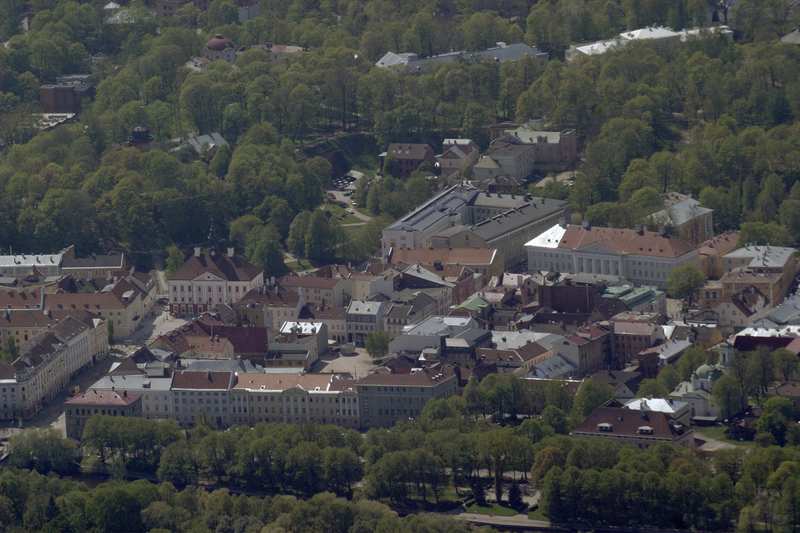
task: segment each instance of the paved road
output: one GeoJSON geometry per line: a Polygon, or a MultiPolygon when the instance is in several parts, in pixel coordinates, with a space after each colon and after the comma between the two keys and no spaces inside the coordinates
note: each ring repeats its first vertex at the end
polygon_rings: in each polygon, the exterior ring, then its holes
{"type": "Polygon", "coordinates": [[[527,529],[534,530],[557,530],[549,522],[529,519],[527,515],[521,514],[507,517],[501,516],[495,516],[472,513],[461,513],[448,516],[456,519],[466,521],[473,524],[502,528],[527,529]]]}
{"type": "MultiPolygon", "coordinates": [[[[343,191],[335,190],[329,190],[325,193],[331,194],[334,198],[336,202],[342,202],[348,206],[352,206],[352,198],[344,195],[343,191]]],[[[347,213],[351,214],[363,222],[368,222],[372,220],[372,217],[359,211],[360,210],[349,208],[352,210],[347,213]]]]}
{"type": "Polygon", "coordinates": [[[127,344],[142,344],[149,343],[157,337],[181,326],[187,322],[186,320],[174,317],[170,315],[166,306],[159,306],[157,303],[153,311],[154,314],[148,314],[143,318],[139,328],[129,337],[120,342],[127,344]]]}

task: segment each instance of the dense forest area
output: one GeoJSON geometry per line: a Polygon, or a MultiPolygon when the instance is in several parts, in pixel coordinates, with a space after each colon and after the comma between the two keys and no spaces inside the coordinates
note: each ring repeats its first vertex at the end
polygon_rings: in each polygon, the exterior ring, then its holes
{"type": "MultiPolygon", "coordinates": [[[[586,157],[573,186],[551,185],[543,194],[571,199],[574,211],[599,223],[629,224],[663,189],[694,193],[715,210],[718,229],[744,227],[747,241],[796,242],[800,236],[800,191],[792,188],[800,170],[796,117],[800,116],[800,49],[776,40],[794,24],[787,0],[742,0],[733,8],[738,43],[715,37],[659,50],[646,42],[601,56],[568,63],[559,60],[567,43],[611,36],[624,29],[659,23],[680,27],[709,23],[703,0],[392,1],[262,1],[262,15],[240,25],[229,0],[214,0],[205,13],[188,4],[174,17],[155,19],[143,5],[133,3],[129,24],[105,24],[102,3],[1,1],[0,34],[10,39],[0,51],[0,143],[7,145],[0,158],[0,244],[22,251],[45,251],[74,243],[85,253],[115,248],[127,250],[139,261],[213,239],[231,241],[274,274],[283,273],[282,249],[316,261],[362,259],[374,251],[383,220],[345,232],[336,219],[318,211],[331,170],[324,160],[298,157],[307,144],[336,135],[364,131],[381,147],[391,141],[440,141],[442,136],[456,134],[487,143],[485,126],[499,120],[544,117],[556,128],[576,128],[586,145],[586,157]],[[410,75],[372,66],[375,59],[389,50],[432,54],[459,48],[475,49],[523,39],[552,53],[551,61],[527,59],[508,63],[452,63],[428,73],[410,75]],[[98,81],[96,99],[82,110],[79,122],[32,136],[30,113],[37,109],[38,86],[61,74],[92,72],[98,81]],[[239,46],[271,42],[303,45],[309,50],[286,62],[272,61],[263,49],[253,48],[238,55],[235,64],[215,60],[205,72],[191,72],[182,65],[202,51],[208,35],[226,34],[239,46]],[[194,132],[220,131],[230,143],[207,162],[184,151],[132,148],[126,142],[135,126],[147,126],[158,142],[194,132]],[[17,23],[26,11],[32,13],[29,32],[19,32],[17,23]]],[[[430,193],[431,183],[419,177],[414,181],[389,180],[374,187],[371,211],[394,218],[430,193]]],[[[374,161],[374,152],[353,157],[374,161]]]]}
{"type": "Polygon", "coordinates": [[[573,402],[556,388],[531,395],[515,378],[497,376],[484,385],[468,387],[463,396],[429,402],[419,420],[384,429],[371,429],[366,435],[333,426],[266,424],[215,432],[201,425],[185,433],[171,422],[96,416],[88,422],[81,449],[51,430],[30,430],[11,440],[9,463],[23,470],[6,469],[0,473],[0,523],[5,531],[234,531],[238,532],[265,531],[460,531],[464,526],[440,517],[414,515],[400,520],[392,509],[413,511],[450,509],[464,498],[483,503],[490,497],[512,507],[519,506],[520,483],[541,489],[541,512],[554,523],[586,528],[601,525],[725,531],[757,531],[766,525],[776,531],[791,531],[800,526],[800,457],[794,445],[780,448],[765,441],[759,446],[716,451],[711,459],[686,448],[663,444],[644,450],[600,439],[579,439],[566,436],[572,426],[611,394],[601,386],[584,386],[573,402]],[[83,473],[104,473],[113,479],[92,489],[57,476],[76,474],[79,463],[83,473]],[[544,401],[548,405],[518,425],[503,417],[528,402],[544,401]],[[134,475],[153,480],[121,481],[134,475]]]}

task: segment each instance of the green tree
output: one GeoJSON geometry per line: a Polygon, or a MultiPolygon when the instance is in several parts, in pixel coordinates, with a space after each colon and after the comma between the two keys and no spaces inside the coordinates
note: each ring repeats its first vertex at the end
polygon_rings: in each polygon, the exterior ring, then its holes
{"type": "Polygon", "coordinates": [[[182,252],[175,244],[172,244],[167,247],[167,255],[165,263],[165,269],[168,274],[171,274],[177,271],[184,263],[184,256],[182,252]]]}
{"type": "Polygon", "coordinates": [[[287,240],[287,246],[290,252],[299,257],[305,256],[306,240],[306,236],[312,214],[308,211],[302,211],[295,216],[289,228],[287,240]]]}
{"type": "Polygon", "coordinates": [[[656,379],[667,391],[672,391],[677,387],[681,380],[681,376],[673,365],[665,365],[659,372],[656,379]]]}
{"type": "Polygon", "coordinates": [[[552,405],[548,405],[544,409],[541,414],[543,422],[553,430],[556,434],[566,434],[569,430],[569,426],[566,414],[559,408],[552,405]]]}
{"type": "Polygon", "coordinates": [[[289,270],[284,261],[284,255],[279,243],[280,236],[275,228],[270,225],[260,225],[251,229],[247,235],[245,251],[247,256],[250,261],[264,269],[265,277],[279,277],[285,275],[289,270]]]}
{"type": "Polygon", "coordinates": [[[572,413],[576,420],[581,421],[587,416],[596,408],[613,398],[613,390],[609,385],[596,382],[592,380],[586,380],[579,388],[574,401],[572,413]]]}
{"type": "Polygon", "coordinates": [[[8,457],[9,464],[18,468],[32,469],[42,473],[55,472],[61,474],[68,474],[74,472],[77,468],[78,449],[74,443],[63,437],[56,431],[52,429],[28,429],[12,437],[9,442],[8,457]]]}
{"type": "Polygon", "coordinates": [[[365,347],[367,351],[375,360],[386,356],[388,352],[390,339],[388,333],[381,331],[376,331],[368,334],[365,341],[365,347]]]}
{"type": "Polygon", "coordinates": [[[740,412],[745,406],[746,398],[741,388],[735,379],[727,375],[724,375],[715,382],[712,390],[712,394],[717,404],[719,405],[722,417],[727,418],[740,412]]]}
{"type": "Polygon", "coordinates": [[[489,465],[494,481],[494,486],[495,498],[497,502],[501,502],[503,493],[503,477],[506,469],[512,460],[512,448],[513,430],[508,428],[495,429],[479,434],[478,439],[478,449],[480,454],[489,465]]]}
{"type": "Polygon", "coordinates": [[[773,366],[778,377],[785,382],[791,381],[797,374],[799,362],[797,356],[788,350],[781,348],[772,352],[773,366]]]}
{"type": "Polygon", "coordinates": [[[686,350],[677,362],[676,369],[681,381],[689,380],[692,374],[696,369],[707,361],[707,355],[705,351],[695,346],[692,346],[686,350]]]}
{"type": "Polygon", "coordinates": [[[704,273],[698,268],[691,264],[684,264],[670,271],[667,281],[668,291],[672,297],[687,300],[690,306],[693,302],[696,292],[705,284],[706,278],[704,273]]]}
{"type": "Polygon", "coordinates": [[[159,480],[169,482],[180,487],[196,484],[198,480],[198,465],[194,450],[184,442],[175,442],[167,447],[162,453],[158,468],[157,475],[159,480]]]}
{"type": "Polygon", "coordinates": [[[741,225],[739,237],[739,246],[758,245],[787,246],[792,243],[792,239],[786,228],[776,223],[746,222],[741,225]]]}
{"type": "Polygon", "coordinates": [[[321,210],[315,210],[311,215],[305,235],[305,255],[308,259],[322,263],[331,262],[334,257],[335,248],[334,233],[331,223],[326,212],[321,210]]]}
{"type": "Polygon", "coordinates": [[[670,391],[660,382],[656,379],[646,379],[641,382],[637,393],[637,397],[642,398],[664,398],[668,396],[670,391]]]}

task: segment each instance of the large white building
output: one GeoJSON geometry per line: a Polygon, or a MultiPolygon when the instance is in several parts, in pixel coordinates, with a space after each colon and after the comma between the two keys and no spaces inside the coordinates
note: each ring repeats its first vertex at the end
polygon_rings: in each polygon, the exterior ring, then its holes
{"type": "Polygon", "coordinates": [[[195,248],[194,253],[181,267],[168,278],[170,310],[172,314],[195,316],[213,309],[215,305],[237,303],[251,290],[264,285],[263,271],[235,254],[233,248],[229,248],[225,254],[195,248]]]}
{"type": "Polygon", "coordinates": [[[237,424],[255,424],[261,422],[334,424],[355,428],[359,427],[360,421],[358,396],[355,391],[354,381],[335,374],[277,374],[248,373],[240,374],[231,395],[232,407],[232,421],[237,424]]]}
{"type": "Polygon", "coordinates": [[[104,320],[93,318],[83,321],[68,315],[46,331],[34,337],[18,358],[12,364],[0,363],[0,420],[9,420],[29,418],[33,416],[48,402],[54,399],[67,385],[70,378],[80,370],[108,352],[107,333],[104,320]]]}
{"type": "Polygon", "coordinates": [[[528,267],[530,272],[545,271],[568,273],[595,274],[620,276],[640,285],[665,287],[670,271],[683,264],[699,262],[696,247],[685,241],[642,229],[638,230],[571,225],[567,226],[555,225],[525,244],[528,254],[528,267]]]}

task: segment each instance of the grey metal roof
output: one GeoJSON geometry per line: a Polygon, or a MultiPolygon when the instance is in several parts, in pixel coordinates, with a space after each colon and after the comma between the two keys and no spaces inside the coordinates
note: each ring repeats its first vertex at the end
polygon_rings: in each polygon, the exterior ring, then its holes
{"type": "Polygon", "coordinates": [[[447,334],[452,335],[456,335],[477,327],[477,322],[469,317],[450,317],[436,315],[427,318],[421,322],[415,325],[406,332],[406,334],[418,336],[433,336],[447,334]]]}
{"type": "Polygon", "coordinates": [[[153,377],[142,374],[132,374],[134,375],[112,376],[105,376],[93,384],[90,388],[94,389],[103,390],[119,389],[139,391],[153,390],[156,391],[170,391],[172,377],[153,377]]]}
{"type": "Polygon", "coordinates": [[[383,302],[358,300],[352,300],[348,306],[347,310],[347,314],[372,315],[377,315],[380,311],[383,302]]]}
{"type": "Polygon", "coordinates": [[[236,372],[243,372],[248,373],[263,372],[263,367],[256,365],[249,360],[244,359],[240,360],[215,360],[193,359],[182,359],[182,363],[185,370],[194,371],[236,372]]]}
{"type": "Polygon", "coordinates": [[[545,198],[534,198],[525,205],[494,216],[473,226],[473,231],[479,236],[489,243],[494,239],[516,229],[565,209],[567,205],[567,201],[545,198]]]}
{"type": "Polygon", "coordinates": [[[6,255],[0,255],[0,268],[30,268],[35,266],[39,267],[46,266],[57,266],[61,265],[63,254],[62,252],[55,254],[28,254],[6,255]]]}
{"type": "Polygon", "coordinates": [[[796,325],[800,324],[800,295],[794,294],[785,299],[782,303],[770,312],[766,317],[773,323],[779,325],[796,325]]]}
{"type": "Polygon", "coordinates": [[[465,185],[454,185],[440,193],[414,210],[404,216],[386,228],[388,230],[420,231],[428,228],[444,218],[452,216],[457,216],[460,222],[461,211],[478,195],[478,190],[473,187],[465,185]]]}
{"type": "Polygon", "coordinates": [[[712,212],[713,211],[700,205],[699,201],[690,197],[686,197],[651,215],[651,218],[656,222],[664,224],[669,223],[674,226],[679,226],[699,216],[712,212]]]}
{"type": "Polygon", "coordinates": [[[797,250],[793,248],[772,246],[745,246],[727,254],[723,257],[734,259],[750,258],[751,260],[748,266],[751,268],[783,268],[786,263],[797,250]]]}
{"type": "Polygon", "coordinates": [[[536,364],[530,371],[529,376],[544,379],[550,379],[563,377],[571,375],[576,369],[574,365],[559,355],[553,355],[536,364]]]}

